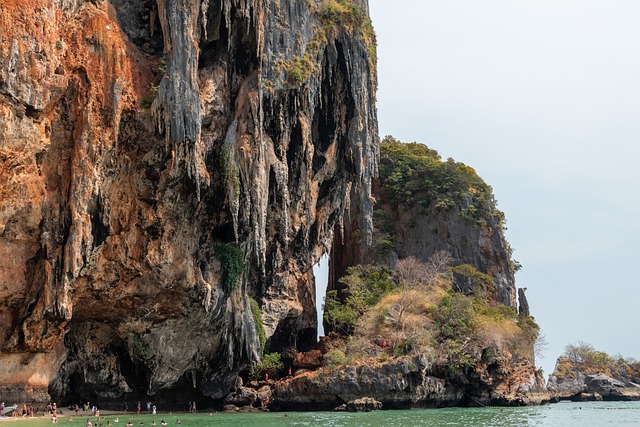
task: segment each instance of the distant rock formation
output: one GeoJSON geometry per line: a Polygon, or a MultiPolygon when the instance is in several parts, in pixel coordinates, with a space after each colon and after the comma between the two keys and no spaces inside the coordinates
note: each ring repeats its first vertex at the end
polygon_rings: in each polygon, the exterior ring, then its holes
{"type": "Polygon", "coordinates": [[[565,357],[560,357],[556,363],[554,371],[549,377],[547,384],[547,388],[553,400],[573,400],[577,401],[592,400],[619,401],[640,400],[640,362],[629,363],[622,361],[604,364],[597,364],[572,361],[565,357]]]}

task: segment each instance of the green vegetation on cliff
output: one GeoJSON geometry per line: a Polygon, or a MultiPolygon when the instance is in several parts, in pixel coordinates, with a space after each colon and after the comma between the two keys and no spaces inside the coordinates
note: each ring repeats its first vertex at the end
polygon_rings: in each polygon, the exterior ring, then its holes
{"type": "Polygon", "coordinates": [[[242,251],[232,244],[216,244],[214,247],[214,255],[221,263],[223,271],[222,281],[225,292],[230,293],[235,289],[240,278],[244,267],[242,251]]]}
{"type": "MultiPolygon", "coordinates": [[[[485,298],[490,297],[495,300],[495,286],[491,277],[485,273],[481,272],[471,265],[469,264],[462,264],[451,268],[451,272],[461,280],[466,282],[465,288],[479,293],[479,295],[485,298]]],[[[457,289],[458,291],[462,291],[461,289],[457,289]]]]}
{"type": "Polygon", "coordinates": [[[388,264],[398,257],[415,256],[423,261],[439,250],[446,250],[453,258],[454,287],[456,291],[468,294],[479,292],[483,298],[515,308],[515,272],[521,265],[512,259],[512,251],[504,236],[505,216],[497,207],[491,187],[470,167],[450,159],[443,161],[437,151],[417,142],[403,143],[388,135],[381,142],[380,150],[379,181],[373,192],[376,198],[373,220],[374,228],[372,239],[373,243],[368,255],[370,261],[388,264]]]}
{"type": "Polygon", "coordinates": [[[272,378],[280,371],[284,368],[284,364],[281,360],[281,355],[276,352],[264,354],[260,362],[251,372],[250,376],[255,379],[260,377],[265,374],[268,374],[272,376],[272,378]]]}
{"type": "Polygon", "coordinates": [[[481,360],[487,352],[509,354],[518,358],[533,360],[533,347],[539,333],[539,328],[532,317],[519,315],[512,309],[503,305],[490,303],[478,292],[468,295],[457,292],[454,288],[453,271],[464,274],[488,285],[490,281],[486,275],[469,266],[448,267],[451,260],[445,252],[438,252],[425,264],[412,257],[400,260],[392,274],[386,267],[367,265],[352,266],[341,282],[346,288],[328,293],[325,303],[325,321],[331,330],[347,336],[342,344],[332,349],[325,358],[328,367],[373,357],[380,359],[396,356],[425,354],[432,360],[445,359],[451,375],[461,375],[481,360]]]}
{"type": "Polygon", "coordinates": [[[374,81],[377,61],[377,46],[375,33],[369,15],[358,5],[350,0],[325,0],[317,8],[311,1],[308,4],[320,21],[322,25],[307,44],[303,55],[282,63],[289,84],[298,84],[304,82],[314,73],[319,72],[319,56],[326,46],[330,38],[335,38],[341,29],[357,37],[366,45],[368,52],[368,58],[374,81]]]}
{"type": "Polygon", "coordinates": [[[491,187],[484,182],[471,167],[451,159],[443,162],[437,151],[415,142],[403,143],[391,136],[386,136],[381,142],[380,148],[381,158],[379,169],[381,188],[385,201],[395,206],[401,205],[407,208],[418,207],[424,209],[451,210],[460,205],[460,215],[470,221],[484,222],[488,216],[492,216],[496,223],[502,225],[504,221],[504,214],[495,208],[495,201],[491,187]]]}
{"type": "Polygon", "coordinates": [[[346,334],[351,333],[359,317],[379,302],[381,298],[393,290],[395,286],[391,279],[392,272],[389,268],[378,265],[359,265],[347,269],[347,275],[340,279],[340,283],[346,287],[340,293],[336,290],[328,291],[325,299],[324,312],[324,319],[331,329],[346,334]]]}
{"type": "Polygon", "coordinates": [[[266,335],[264,327],[263,322],[260,306],[259,306],[258,302],[251,298],[249,298],[250,305],[255,326],[258,336],[260,343],[261,352],[263,352],[266,344],[266,335]]]}

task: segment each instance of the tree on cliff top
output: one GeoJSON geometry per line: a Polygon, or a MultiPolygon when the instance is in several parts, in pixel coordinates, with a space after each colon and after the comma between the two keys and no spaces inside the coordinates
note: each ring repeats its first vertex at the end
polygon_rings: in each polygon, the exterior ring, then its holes
{"type": "Polygon", "coordinates": [[[490,186],[483,181],[471,167],[450,158],[443,162],[437,151],[417,142],[404,143],[391,136],[387,136],[381,141],[380,148],[381,159],[379,169],[382,194],[382,199],[395,206],[401,205],[407,208],[418,206],[424,209],[450,210],[458,206],[463,217],[470,221],[484,222],[489,215],[497,224],[504,225],[504,214],[495,207],[496,203],[490,186]]]}
{"type": "Polygon", "coordinates": [[[605,352],[597,351],[593,345],[579,340],[576,344],[568,344],[564,350],[564,355],[570,362],[596,366],[606,366],[614,363],[614,359],[605,352]]]}

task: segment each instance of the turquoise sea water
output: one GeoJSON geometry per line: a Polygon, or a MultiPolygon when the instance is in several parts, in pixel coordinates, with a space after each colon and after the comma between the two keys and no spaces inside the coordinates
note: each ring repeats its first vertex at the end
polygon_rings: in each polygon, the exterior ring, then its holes
{"type": "MultiPolygon", "coordinates": [[[[227,414],[221,413],[173,414],[143,415],[132,420],[134,427],[150,427],[153,419],[159,425],[160,420],[166,420],[169,427],[175,427],[177,417],[181,422],[180,427],[244,426],[269,427],[274,426],[337,427],[382,427],[439,426],[466,427],[474,426],[487,427],[519,427],[524,426],[547,427],[577,426],[581,427],[602,426],[640,426],[640,402],[591,402],[589,403],[562,403],[537,407],[507,408],[492,407],[482,408],[457,408],[430,410],[399,410],[364,413],[301,412],[273,413],[227,414]]],[[[24,423],[20,421],[13,423],[7,421],[5,426],[43,427],[52,425],[48,419],[43,418],[24,423]]],[[[83,427],[87,417],[78,416],[71,420],[61,417],[57,427],[83,427]]],[[[114,427],[123,427],[129,417],[119,415],[120,423],[114,423],[114,427]]],[[[117,416],[108,416],[102,422],[103,427],[107,427],[107,420],[113,421],[117,416]]]]}

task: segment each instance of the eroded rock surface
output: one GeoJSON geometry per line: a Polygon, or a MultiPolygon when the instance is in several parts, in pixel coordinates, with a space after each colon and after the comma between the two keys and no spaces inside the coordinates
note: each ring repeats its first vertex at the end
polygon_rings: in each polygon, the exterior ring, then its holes
{"type": "Polygon", "coordinates": [[[498,358],[487,358],[468,372],[453,377],[445,361],[430,362],[426,355],[401,358],[386,362],[366,361],[353,366],[340,366],[302,373],[275,383],[272,407],[281,410],[323,409],[328,410],[344,405],[344,410],[348,410],[348,402],[363,398],[369,398],[380,402],[385,409],[399,408],[495,405],[510,405],[515,406],[540,404],[549,400],[542,377],[531,363],[509,358],[503,354],[498,358]]]}
{"type": "MultiPolygon", "coordinates": [[[[74,0],[5,0],[0,8],[0,253],[4,261],[0,267],[0,366],[0,383],[15,393],[15,400],[49,400],[49,396],[122,401],[123,396],[155,395],[157,401],[201,397],[220,399],[227,395],[237,372],[256,361],[261,347],[248,297],[259,302],[269,349],[291,356],[313,344],[316,335],[315,288],[311,267],[328,248],[354,194],[370,206],[370,179],[375,175],[378,154],[374,98],[375,85],[371,43],[350,20],[329,19],[322,1],[186,0],[86,1],[74,0]],[[239,249],[243,267],[233,286],[223,286],[231,265],[224,264],[220,244],[239,249]]],[[[353,2],[361,20],[366,19],[367,2],[353,2]]],[[[363,208],[364,223],[371,217],[363,208]]]]}

